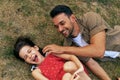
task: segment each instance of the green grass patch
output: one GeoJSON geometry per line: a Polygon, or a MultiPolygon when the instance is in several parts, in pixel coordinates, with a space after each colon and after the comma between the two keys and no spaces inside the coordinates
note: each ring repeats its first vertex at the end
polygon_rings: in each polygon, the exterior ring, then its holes
{"type": "Polygon", "coordinates": [[[0,21],[0,28],[3,29],[6,25],[3,21],[0,21]]]}

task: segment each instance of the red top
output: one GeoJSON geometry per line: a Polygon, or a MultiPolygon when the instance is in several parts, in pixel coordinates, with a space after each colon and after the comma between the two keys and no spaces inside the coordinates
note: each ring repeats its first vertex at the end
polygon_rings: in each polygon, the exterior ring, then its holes
{"type": "MultiPolygon", "coordinates": [[[[51,54],[50,54],[46,57],[45,57],[44,61],[38,66],[41,71],[42,74],[50,80],[62,80],[62,78],[65,73],[63,69],[63,64],[64,66],[65,60],[62,58],[58,57],[51,54]]],[[[83,64],[84,70],[88,75],[88,72],[85,66],[83,64]]]]}
{"type": "Polygon", "coordinates": [[[65,60],[63,59],[58,57],[51,54],[47,56],[42,63],[38,66],[40,69],[43,75],[49,79],[50,80],[62,80],[62,78],[65,72],[63,70],[63,66],[65,62],[65,60]]]}

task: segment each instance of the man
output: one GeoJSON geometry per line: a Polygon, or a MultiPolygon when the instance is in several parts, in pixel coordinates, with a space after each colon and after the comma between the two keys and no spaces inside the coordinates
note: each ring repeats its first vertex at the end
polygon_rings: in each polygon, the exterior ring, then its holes
{"type": "Polygon", "coordinates": [[[64,45],[67,45],[65,46],[60,46],[53,44],[54,45],[49,45],[45,47],[44,46],[43,52],[46,53],[57,53],[59,54],[64,53],[73,54],[79,57],[80,60],[90,68],[92,72],[96,75],[102,80],[110,80],[110,79],[106,73],[100,66],[98,63],[91,58],[87,58],[90,57],[103,57],[105,51],[106,35],[107,28],[108,24],[101,18],[101,16],[93,12],[89,12],[84,15],[79,19],[77,19],[69,7],[64,5],[59,5],[54,8],[53,9],[50,14],[55,27],[57,28],[58,32],[60,32],[66,39],[64,45]],[[73,46],[71,45],[75,45],[78,47],[73,46]]]}

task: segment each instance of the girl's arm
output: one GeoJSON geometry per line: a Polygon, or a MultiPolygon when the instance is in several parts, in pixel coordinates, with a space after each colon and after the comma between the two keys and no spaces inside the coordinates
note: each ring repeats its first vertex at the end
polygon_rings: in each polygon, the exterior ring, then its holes
{"type": "Polygon", "coordinates": [[[37,80],[48,80],[48,78],[47,78],[43,75],[41,73],[40,69],[36,69],[32,71],[32,76],[37,80]]]}
{"type": "Polygon", "coordinates": [[[72,61],[76,64],[78,68],[83,68],[82,64],[81,63],[78,58],[74,55],[70,54],[54,54],[57,56],[63,58],[63,59],[72,61]]]}

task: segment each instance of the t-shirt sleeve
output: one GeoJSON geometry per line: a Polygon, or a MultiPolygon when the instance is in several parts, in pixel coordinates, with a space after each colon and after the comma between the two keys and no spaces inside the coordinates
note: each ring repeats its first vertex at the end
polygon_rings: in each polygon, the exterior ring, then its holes
{"type": "Polygon", "coordinates": [[[105,30],[106,32],[107,28],[108,25],[103,18],[98,14],[94,12],[89,12],[84,15],[83,16],[83,22],[87,29],[89,29],[90,33],[90,35],[91,37],[101,31],[105,30]]]}

